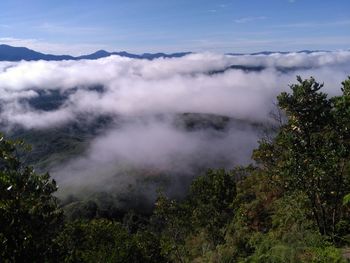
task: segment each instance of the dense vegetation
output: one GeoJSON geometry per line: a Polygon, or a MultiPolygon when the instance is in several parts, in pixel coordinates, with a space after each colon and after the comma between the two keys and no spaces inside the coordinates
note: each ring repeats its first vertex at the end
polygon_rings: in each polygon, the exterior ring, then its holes
{"type": "Polygon", "coordinates": [[[279,130],[274,138],[262,138],[259,146],[253,153],[254,165],[236,168],[231,171],[211,170],[193,180],[188,194],[183,200],[172,200],[160,191],[152,212],[148,214],[140,214],[130,211],[121,213],[106,204],[104,211],[93,202],[87,202],[72,211],[64,213],[60,202],[53,195],[57,188],[55,183],[47,174],[39,175],[20,161],[18,156],[22,156],[23,142],[11,141],[0,138],[0,252],[1,262],[347,262],[341,252],[350,242],[350,78],[342,83],[342,95],[330,98],[321,91],[322,86],[312,78],[305,80],[298,78],[298,83],[291,86],[291,93],[283,93],[278,96],[278,104],[286,118],[281,121],[279,130]]]}

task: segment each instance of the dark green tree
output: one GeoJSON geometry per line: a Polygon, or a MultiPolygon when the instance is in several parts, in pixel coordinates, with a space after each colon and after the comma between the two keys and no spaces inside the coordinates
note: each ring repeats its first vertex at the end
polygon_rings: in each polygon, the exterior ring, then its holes
{"type": "Polygon", "coordinates": [[[58,238],[58,244],[60,245],[62,253],[60,257],[61,262],[118,262],[122,263],[127,262],[147,262],[143,257],[141,250],[139,249],[135,240],[119,222],[103,219],[95,219],[90,221],[76,221],[68,223],[58,238]]]}
{"type": "Polygon", "coordinates": [[[190,219],[190,207],[187,201],[181,202],[177,202],[168,198],[163,194],[161,193],[156,201],[155,206],[154,214],[151,220],[153,224],[158,226],[161,235],[160,244],[162,250],[161,254],[172,262],[185,262],[188,255],[188,252],[186,248],[186,239],[190,234],[192,230],[192,227],[190,219]]]}
{"type": "Polygon", "coordinates": [[[34,168],[23,165],[19,158],[19,153],[23,153],[26,147],[23,142],[6,140],[0,134],[0,254],[1,262],[34,262],[55,261],[55,238],[62,224],[62,212],[58,209],[57,200],[53,195],[57,188],[55,181],[50,179],[49,173],[40,175],[34,172],[34,168]]]}
{"type": "Polygon", "coordinates": [[[254,156],[258,163],[279,183],[288,191],[302,190],[308,198],[313,216],[321,234],[329,235],[334,238],[337,234],[337,225],[340,221],[342,216],[342,200],[345,194],[350,190],[349,171],[350,138],[349,134],[350,112],[349,80],[343,82],[343,95],[328,99],[326,94],[320,91],[323,85],[319,84],[312,78],[305,80],[298,77],[298,84],[291,85],[291,93],[283,92],[278,98],[279,105],[284,111],[288,119],[287,123],[282,126],[274,141],[261,143],[259,149],[254,152],[254,156]]]}
{"type": "Polygon", "coordinates": [[[162,226],[161,241],[162,251],[164,255],[174,262],[188,262],[200,258],[204,260],[205,254],[220,244],[224,242],[224,237],[226,233],[226,226],[232,219],[234,215],[234,208],[233,203],[236,196],[236,182],[235,173],[227,172],[223,169],[217,170],[208,170],[206,174],[197,178],[192,182],[189,194],[185,200],[178,202],[169,199],[163,195],[160,195],[157,201],[155,211],[155,217],[162,226]]]}
{"type": "Polygon", "coordinates": [[[206,175],[198,177],[192,182],[189,197],[192,210],[192,214],[191,219],[193,224],[199,229],[205,230],[208,240],[215,246],[223,242],[225,234],[225,225],[234,217],[234,200],[236,196],[236,182],[235,173],[226,172],[223,168],[218,170],[208,170],[206,175]]]}

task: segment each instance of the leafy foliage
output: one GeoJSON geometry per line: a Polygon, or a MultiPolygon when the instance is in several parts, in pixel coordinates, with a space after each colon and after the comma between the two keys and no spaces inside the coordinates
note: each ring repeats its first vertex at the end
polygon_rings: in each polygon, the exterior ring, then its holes
{"type": "Polygon", "coordinates": [[[123,228],[121,224],[106,220],[100,219],[101,220],[85,221],[77,221],[67,224],[64,230],[60,235],[58,242],[60,245],[63,252],[62,259],[63,262],[143,262],[140,253],[137,248],[136,243],[129,236],[128,232],[123,228]]]}
{"type": "Polygon", "coordinates": [[[225,231],[225,226],[234,215],[233,201],[236,195],[236,186],[234,173],[228,173],[222,169],[220,170],[209,170],[206,175],[196,178],[191,185],[189,196],[183,201],[179,203],[173,200],[170,200],[161,194],[156,204],[155,214],[157,221],[163,223],[162,240],[162,251],[172,259],[177,262],[184,262],[190,258],[192,260],[204,252],[209,251],[224,241],[225,231]],[[192,250],[188,248],[194,246],[193,243],[200,243],[201,249],[196,249],[192,250]]]}
{"type": "Polygon", "coordinates": [[[39,175],[34,172],[33,168],[23,165],[18,158],[19,151],[23,150],[24,146],[23,142],[19,141],[11,141],[5,140],[1,135],[0,148],[0,243],[0,255],[2,260],[6,262],[13,262],[36,261],[39,257],[43,260],[54,257],[55,251],[54,241],[62,223],[62,213],[58,208],[57,202],[56,198],[52,195],[57,189],[55,181],[50,179],[48,174],[39,175]]]}
{"type": "Polygon", "coordinates": [[[349,96],[346,92],[348,83],[343,83],[343,95],[329,99],[326,94],[319,91],[323,87],[313,79],[303,80],[299,76],[297,84],[291,86],[292,94],[282,93],[278,98],[280,107],[285,111],[289,121],[286,125],[282,126],[273,143],[263,142],[254,154],[257,161],[268,169],[270,174],[288,191],[302,190],[307,196],[316,222],[321,233],[337,238],[337,223],[341,220],[342,214],[341,201],[346,193],[350,191],[349,165],[350,149],[350,135],[348,127],[350,120],[349,110],[350,110],[349,96]]]}

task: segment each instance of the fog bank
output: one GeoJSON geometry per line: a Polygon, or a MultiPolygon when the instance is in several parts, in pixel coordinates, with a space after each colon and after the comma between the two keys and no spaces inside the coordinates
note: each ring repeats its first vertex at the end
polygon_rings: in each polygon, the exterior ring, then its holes
{"type": "Polygon", "coordinates": [[[232,56],[207,53],[192,54],[179,58],[161,58],[150,61],[113,56],[96,60],[17,62],[0,62],[0,120],[4,130],[9,131],[19,128],[26,130],[51,130],[66,126],[81,119],[93,119],[102,116],[109,116],[112,124],[88,141],[88,146],[85,151],[63,163],[50,166],[51,175],[60,183],[62,189],[88,189],[89,191],[110,189],[124,191],[144,176],[166,177],[175,182],[177,177],[192,177],[202,169],[210,167],[223,167],[228,168],[250,162],[250,154],[262,132],[261,124],[271,123],[270,114],[277,95],[282,91],[288,90],[288,85],[296,82],[296,74],[305,78],[312,76],[318,81],[325,83],[325,92],[335,95],[340,93],[340,84],[350,73],[350,52],[338,52],[295,53],[285,54],[232,56]],[[216,115],[229,117],[217,127],[214,120],[216,115]],[[184,113],[195,113],[188,122],[184,124],[184,113]],[[196,128],[191,128],[194,122],[196,128]]]}

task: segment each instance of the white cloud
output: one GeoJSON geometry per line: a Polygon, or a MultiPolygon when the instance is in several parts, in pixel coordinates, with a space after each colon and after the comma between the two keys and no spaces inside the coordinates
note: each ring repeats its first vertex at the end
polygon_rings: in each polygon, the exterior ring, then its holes
{"type": "MultiPolygon", "coordinates": [[[[298,53],[251,56],[230,56],[208,53],[193,54],[181,58],[146,60],[138,60],[113,56],[97,60],[17,62],[0,62],[0,97],[1,105],[0,120],[11,125],[21,125],[25,128],[38,129],[57,127],[83,116],[97,116],[107,114],[115,118],[116,125],[94,140],[85,155],[77,158],[53,171],[53,175],[62,185],[94,187],[98,184],[102,186],[115,175],[121,173],[117,168],[122,161],[133,167],[156,169],[164,173],[175,171],[186,175],[194,165],[231,167],[238,163],[248,163],[252,149],[256,146],[258,135],[249,123],[253,121],[259,123],[267,121],[275,99],[280,92],[288,89],[288,84],[294,83],[296,74],[305,78],[313,76],[319,81],[325,83],[325,91],[333,95],[340,93],[340,84],[350,72],[350,52],[341,51],[336,52],[298,53]],[[177,114],[186,112],[214,114],[230,116],[234,121],[222,132],[207,128],[189,132],[174,125],[177,114]],[[72,88],[78,88],[69,92],[66,100],[59,108],[49,111],[40,111],[30,106],[22,100],[39,96],[39,90],[58,90],[62,93],[72,88]],[[266,68],[260,71],[226,70],[230,65],[261,66],[266,68]],[[104,87],[104,92],[86,88],[100,85],[104,87]],[[225,71],[218,74],[208,74],[221,71],[225,71]],[[241,124],[238,120],[244,120],[245,124],[241,124]]],[[[120,175],[124,183],[131,181],[124,175],[120,175]]]]}
{"type": "Polygon", "coordinates": [[[350,20],[339,20],[335,21],[314,21],[299,23],[283,24],[275,25],[272,27],[277,28],[315,28],[330,27],[349,26],[350,24],[350,20]]]}
{"type": "MultiPolygon", "coordinates": [[[[275,98],[281,87],[294,79],[296,73],[284,74],[277,73],[275,67],[302,68],[321,68],[329,71],[327,78],[332,77],[333,71],[338,71],[344,78],[346,70],[338,70],[340,66],[349,66],[350,52],[343,52],[302,54],[292,53],[287,55],[275,54],[268,56],[226,56],[207,53],[190,55],[185,57],[176,59],[138,60],[113,56],[95,61],[89,60],[52,62],[40,61],[36,62],[0,63],[0,88],[2,92],[1,99],[7,102],[7,107],[0,116],[4,119],[5,113],[12,117],[10,121],[25,125],[22,118],[15,115],[28,114],[28,110],[38,115],[33,109],[20,109],[17,103],[17,98],[32,97],[38,89],[58,89],[62,91],[75,87],[84,87],[102,85],[106,88],[104,93],[83,89],[71,94],[64,107],[68,108],[61,114],[78,114],[93,111],[99,113],[137,115],[145,113],[149,114],[187,112],[213,113],[231,116],[237,118],[263,119],[268,115],[269,105],[264,106],[275,98]],[[223,74],[211,75],[207,73],[224,69],[233,64],[251,66],[263,66],[268,68],[261,72],[246,72],[238,70],[227,71],[223,74]],[[248,103],[254,105],[249,107],[248,103]]],[[[42,121],[44,125],[52,125],[46,119],[45,115],[53,114],[50,112],[43,112],[35,123],[42,121]]],[[[309,69],[300,72],[310,73],[309,69]]],[[[60,122],[66,118],[57,118],[60,122]]],[[[67,120],[75,117],[71,115],[67,120]]],[[[327,76],[327,71],[322,73],[327,76]]]]}
{"type": "Polygon", "coordinates": [[[260,20],[264,20],[267,18],[264,16],[258,16],[254,17],[246,17],[240,18],[235,20],[235,23],[239,23],[240,24],[252,22],[260,20]]]}

